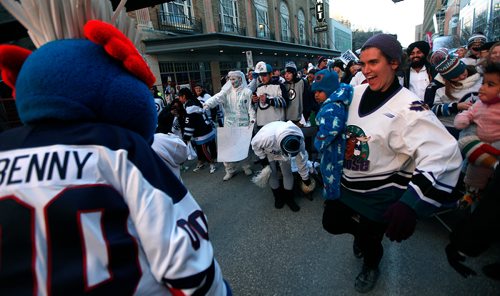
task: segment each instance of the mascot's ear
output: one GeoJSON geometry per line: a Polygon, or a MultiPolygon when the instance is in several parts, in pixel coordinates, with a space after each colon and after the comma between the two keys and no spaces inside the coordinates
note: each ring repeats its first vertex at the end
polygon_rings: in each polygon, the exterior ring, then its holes
{"type": "Polygon", "coordinates": [[[13,97],[15,97],[15,84],[19,73],[24,62],[28,57],[31,53],[31,51],[21,47],[13,45],[0,45],[0,66],[1,76],[6,85],[10,87],[13,91],[13,97]]]}

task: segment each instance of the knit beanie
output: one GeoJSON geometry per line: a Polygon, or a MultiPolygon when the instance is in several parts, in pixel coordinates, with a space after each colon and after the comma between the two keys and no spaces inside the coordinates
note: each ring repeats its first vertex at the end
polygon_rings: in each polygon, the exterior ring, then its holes
{"type": "Polygon", "coordinates": [[[449,53],[448,49],[444,48],[441,48],[435,51],[434,51],[430,59],[431,64],[434,66],[436,71],[441,74],[442,77],[448,80],[456,78],[460,76],[465,71],[466,67],[464,63],[460,60],[458,56],[453,54],[449,53]]]}
{"type": "Polygon", "coordinates": [[[415,42],[410,44],[408,47],[406,51],[408,55],[409,56],[414,49],[417,48],[423,53],[426,58],[430,51],[430,46],[427,42],[423,41],[417,41],[415,42]]]}
{"type": "Polygon", "coordinates": [[[322,56],[320,56],[317,61],[318,66],[322,61],[326,61],[328,59],[326,57],[322,56]]]}
{"type": "Polygon", "coordinates": [[[475,33],[477,34],[473,34],[468,40],[467,44],[467,48],[469,48],[470,49],[474,44],[480,47],[486,43],[487,41],[487,40],[486,36],[480,33],[475,33]]]}
{"type": "Polygon", "coordinates": [[[297,72],[297,69],[296,64],[292,61],[290,61],[285,64],[285,70],[286,72],[290,72],[294,74],[298,73],[297,72]]]}
{"type": "Polygon", "coordinates": [[[396,60],[401,63],[402,52],[402,48],[400,43],[394,36],[387,34],[378,34],[369,38],[363,45],[361,49],[361,52],[369,47],[373,47],[377,48],[390,58],[396,60]]]}
{"type": "Polygon", "coordinates": [[[314,82],[312,84],[311,89],[313,92],[318,91],[324,91],[328,98],[333,92],[339,88],[339,84],[338,75],[335,71],[327,69],[319,71],[315,74],[314,82]]]}

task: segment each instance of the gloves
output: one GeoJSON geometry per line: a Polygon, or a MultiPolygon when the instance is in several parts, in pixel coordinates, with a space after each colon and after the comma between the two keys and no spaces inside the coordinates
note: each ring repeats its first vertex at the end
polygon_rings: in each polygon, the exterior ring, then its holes
{"type": "Polygon", "coordinates": [[[498,162],[498,157],[500,154],[500,150],[497,149],[490,145],[480,141],[476,136],[468,136],[459,140],[459,145],[466,159],[471,163],[478,166],[485,167],[494,168],[496,163],[498,162]]]}
{"type": "Polygon", "coordinates": [[[259,75],[259,74],[254,71],[253,73],[252,71],[252,75],[253,79],[257,79],[259,75]]]}
{"type": "Polygon", "coordinates": [[[259,160],[259,162],[262,166],[263,168],[269,165],[269,161],[267,157],[264,158],[259,160]]]}
{"type": "Polygon", "coordinates": [[[394,204],[390,206],[384,214],[383,217],[388,223],[388,226],[386,230],[386,235],[391,241],[395,241],[400,242],[409,238],[413,233],[415,229],[417,216],[414,210],[404,203],[399,201],[394,204]]]}
{"type": "Polygon", "coordinates": [[[310,179],[304,180],[303,180],[301,185],[301,189],[303,192],[303,193],[307,194],[313,191],[314,191],[315,187],[316,187],[316,183],[314,179],[308,178],[310,179]]]}
{"type": "Polygon", "coordinates": [[[473,275],[478,275],[475,271],[461,263],[459,262],[464,262],[466,258],[464,257],[466,256],[461,255],[454,245],[450,243],[446,246],[445,250],[447,258],[448,261],[451,267],[456,270],[459,274],[465,278],[466,278],[473,275]]]}

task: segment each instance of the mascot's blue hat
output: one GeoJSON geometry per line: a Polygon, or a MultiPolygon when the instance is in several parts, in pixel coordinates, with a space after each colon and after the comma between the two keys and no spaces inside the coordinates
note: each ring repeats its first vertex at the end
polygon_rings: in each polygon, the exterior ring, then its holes
{"type": "Polygon", "coordinates": [[[15,83],[16,104],[21,121],[26,124],[48,121],[79,122],[97,122],[113,124],[137,132],[148,141],[152,140],[157,121],[156,109],[149,87],[155,80],[144,61],[130,41],[115,28],[110,25],[97,21],[91,21],[85,26],[89,31],[90,39],[66,39],[49,42],[30,54],[22,65],[15,83]]]}

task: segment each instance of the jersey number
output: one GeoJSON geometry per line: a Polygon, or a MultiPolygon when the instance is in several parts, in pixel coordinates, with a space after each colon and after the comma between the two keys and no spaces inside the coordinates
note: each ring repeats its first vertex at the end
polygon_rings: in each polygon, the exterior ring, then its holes
{"type": "MultiPolygon", "coordinates": [[[[133,295],[142,274],[138,259],[138,251],[136,242],[127,230],[128,209],[121,196],[113,189],[107,186],[87,186],[67,189],[52,199],[44,210],[47,247],[47,290],[49,295],[133,295]],[[107,271],[110,276],[107,280],[90,287],[86,282],[87,270],[85,259],[85,242],[81,234],[80,213],[93,211],[101,213],[101,227],[106,244],[108,257],[107,271]]],[[[38,295],[35,273],[36,252],[35,229],[35,209],[14,196],[0,197],[0,295],[38,295]]]]}

